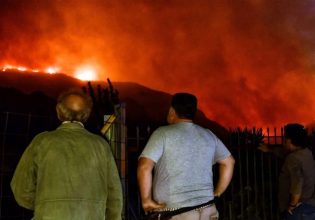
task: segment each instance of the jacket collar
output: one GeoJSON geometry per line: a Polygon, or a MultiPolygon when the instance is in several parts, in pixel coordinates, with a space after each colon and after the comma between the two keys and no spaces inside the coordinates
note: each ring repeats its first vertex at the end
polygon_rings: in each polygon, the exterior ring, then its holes
{"type": "Polygon", "coordinates": [[[76,121],[63,121],[61,125],[62,127],[66,126],[67,127],[80,127],[84,128],[84,126],[82,122],[76,121]]]}

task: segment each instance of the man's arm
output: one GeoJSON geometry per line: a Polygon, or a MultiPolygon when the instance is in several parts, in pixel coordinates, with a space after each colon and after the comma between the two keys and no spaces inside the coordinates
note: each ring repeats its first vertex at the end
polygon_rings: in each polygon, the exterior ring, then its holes
{"type": "Polygon", "coordinates": [[[231,181],[233,174],[234,167],[235,161],[233,157],[231,156],[217,162],[219,166],[219,177],[217,185],[214,191],[214,196],[215,196],[219,197],[222,193],[223,194],[226,189],[231,181]]]}
{"type": "Polygon", "coordinates": [[[284,149],[282,144],[280,145],[281,144],[276,144],[272,145],[272,147],[269,145],[265,143],[261,143],[258,147],[257,149],[262,152],[265,153],[271,153],[276,156],[282,159],[284,159],[286,155],[286,150],[284,149]]]}
{"type": "Polygon", "coordinates": [[[165,205],[163,204],[159,204],[152,199],[152,172],[154,167],[154,163],[155,162],[150,159],[143,157],[141,157],[138,162],[137,176],[138,180],[139,187],[142,205],[143,208],[145,212],[146,212],[165,207],[165,205]]]}
{"type": "Polygon", "coordinates": [[[33,153],[31,147],[28,147],[23,154],[16,168],[10,185],[15,198],[15,199],[19,205],[27,209],[34,210],[34,206],[36,189],[36,167],[33,160],[33,153]]]}
{"type": "Polygon", "coordinates": [[[301,194],[291,194],[290,197],[290,201],[289,205],[287,209],[287,210],[291,215],[294,213],[292,213],[295,208],[300,204],[300,200],[301,194]]]}
{"type": "Polygon", "coordinates": [[[293,209],[294,209],[299,205],[304,181],[302,171],[301,166],[298,160],[297,160],[293,157],[288,158],[288,160],[289,161],[291,161],[288,164],[290,179],[290,201],[288,205],[288,209],[287,209],[290,214],[292,214],[293,209]]]}

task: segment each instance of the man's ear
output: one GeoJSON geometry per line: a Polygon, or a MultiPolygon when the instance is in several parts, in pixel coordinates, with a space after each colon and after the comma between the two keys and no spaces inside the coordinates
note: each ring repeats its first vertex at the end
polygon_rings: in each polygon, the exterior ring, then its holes
{"type": "Polygon", "coordinates": [[[287,138],[286,140],[286,144],[290,146],[292,145],[292,142],[290,138],[287,138]]]}
{"type": "Polygon", "coordinates": [[[57,117],[60,121],[61,119],[61,114],[57,103],[55,110],[56,108],[57,117]]]}
{"type": "Polygon", "coordinates": [[[175,109],[171,107],[169,110],[169,113],[173,116],[177,115],[176,114],[175,109]]]}
{"type": "Polygon", "coordinates": [[[175,118],[176,114],[174,108],[170,107],[167,115],[167,122],[170,124],[174,123],[175,118]]]}

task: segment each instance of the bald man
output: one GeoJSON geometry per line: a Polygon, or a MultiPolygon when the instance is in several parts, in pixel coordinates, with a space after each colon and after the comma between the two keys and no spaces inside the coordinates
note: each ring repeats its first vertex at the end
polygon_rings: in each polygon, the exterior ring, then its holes
{"type": "Polygon", "coordinates": [[[63,123],[56,130],[39,134],[34,138],[23,154],[21,159],[18,164],[11,183],[11,187],[15,198],[18,204],[23,207],[34,211],[34,219],[39,220],[86,220],[90,219],[97,220],[120,220],[122,211],[122,190],[117,168],[108,143],[100,136],[90,133],[84,128],[84,124],[87,120],[91,112],[92,104],[91,98],[80,91],[72,90],[61,95],[58,99],[56,109],[59,120],[63,123]]]}

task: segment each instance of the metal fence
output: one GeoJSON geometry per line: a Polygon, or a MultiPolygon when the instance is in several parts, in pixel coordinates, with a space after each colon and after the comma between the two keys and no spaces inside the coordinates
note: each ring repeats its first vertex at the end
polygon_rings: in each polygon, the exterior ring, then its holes
{"type": "Polygon", "coordinates": [[[31,219],[32,213],[29,211],[18,206],[14,199],[13,195],[10,188],[10,182],[16,166],[22,154],[32,138],[41,131],[47,130],[51,130],[54,125],[54,119],[51,117],[35,115],[6,112],[0,112],[0,156],[1,160],[0,173],[0,219],[5,220],[11,220],[15,219],[18,220],[31,219]]]}
{"type": "MultiPolygon", "coordinates": [[[[279,214],[277,208],[277,186],[280,163],[281,163],[280,159],[271,154],[263,153],[257,149],[258,143],[253,140],[254,136],[248,138],[242,143],[240,143],[240,136],[237,143],[233,142],[228,145],[236,161],[234,175],[231,184],[220,201],[219,206],[221,213],[222,219],[226,219],[233,220],[237,219],[260,220],[267,220],[279,219],[279,214]]],[[[268,128],[264,141],[272,146],[280,146],[283,142],[283,133],[282,131],[278,137],[277,132],[276,128],[272,136],[271,136],[268,128]]]]}
{"type": "MultiPolygon", "coordinates": [[[[278,176],[281,165],[281,161],[273,155],[261,153],[257,148],[257,136],[243,137],[240,132],[234,132],[234,136],[230,136],[230,139],[226,143],[236,160],[234,177],[231,184],[220,200],[218,207],[220,214],[220,219],[227,220],[247,219],[254,220],[264,220],[268,219],[275,220],[279,219],[277,208],[277,201],[276,197],[278,176]]],[[[14,199],[9,185],[11,180],[14,169],[26,147],[34,136],[40,132],[46,130],[54,130],[58,125],[56,119],[52,117],[8,112],[2,112],[0,115],[0,220],[12,220],[17,219],[22,220],[30,219],[32,215],[31,212],[18,206],[14,199]]],[[[136,174],[137,160],[151,133],[157,127],[139,126],[130,127],[126,128],[125,121],[125,110],[124,106],[120,106],[117,111],[118,118],[111,129],[109,139],[117,164],[119,170],[124,191],[125,209],[123,219],[138,220],[143,217],[143,213],[140,203],[136,174]]],[[[274,129],[271,133],[268,129],[264,132],[265,136],[264,141],[272,145],[281,145],[283,141],[283,133],[282,129],[274,129]]],[[[216,179],[218,169],[214,166],[214,176],[216,179]]]]}
{"type": "MultiPolygon", "coordinates": [[[[114,156],[119,173],[122,185],[124,200],[124,207],[122,215],[122,219],[128,219],[128,202],[127,204],[128,191],[127,184],[128,186],[127,171],[126,167],[127,163],[126,143],[127,139],[127,128],[125,123],[126,121],[126,108],[124,103],[120,103],[122,104],[115,105],[114,109],[116,118],[110,126],[108,131],[105,136],[109,143],[111,147],[112,152],[114,156]]],[[[107,121],[104,117],[105,127],[107,121]]]]}

